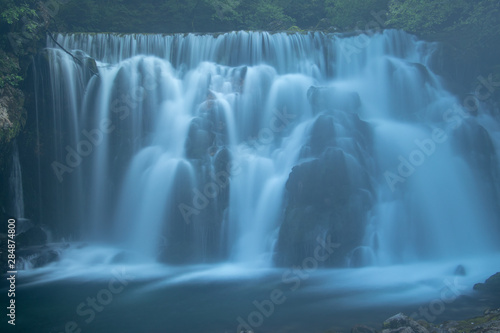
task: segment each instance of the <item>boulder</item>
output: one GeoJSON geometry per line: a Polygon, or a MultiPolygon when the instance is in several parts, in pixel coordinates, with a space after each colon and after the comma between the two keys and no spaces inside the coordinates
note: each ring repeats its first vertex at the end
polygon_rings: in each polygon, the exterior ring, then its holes
{"type": "Polygon", "coordinates": [[[458,265],[455,270],[454,273],[454,275],[459,276],[464,276],[466,275],[466,271],[464,266],[462,265],[458,265]]]}
{"type": "Polygon", "coordinates": [[[47,241],[47,235],[43,229],[38,226],[36,226],[16,236],[16,243],[23,247],[30,246],[44,245],[47,241]]]}
{"type": "Polygon", "coordinates": [[[401,313],[395,315],[384,321],[382,333],[430,333],[427,329],[416,321],[409,317],[401,313]]]}
{"type": "Polygon", "coordinates": [[[479,283],[475,285],[474,285],[473,289],[477,291],[492,295],[496,294],[498,297],[500,294],[500,272],[495,274],[486,280],[485,283],[479,283]]]}

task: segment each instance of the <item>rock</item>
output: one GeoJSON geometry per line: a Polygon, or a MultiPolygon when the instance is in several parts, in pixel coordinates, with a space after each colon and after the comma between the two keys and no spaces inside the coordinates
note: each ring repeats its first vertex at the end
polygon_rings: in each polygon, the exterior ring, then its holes
{"type": "Polygon", "coordinates": [[[401,313],[400,313],[386,320],[383,324],[384,329],[381,333],[429,333],[429,331],[423,326],[411,318],[401,313]]]}
{"type": "Polygon", "coordinates": [[[399,313],[395,315],[384,321],[383,326],[385,328],[398,328],[406,326],[408,326],[411,319],[402,313],[399,313]]]}
{"type": "Polygon", "coordinates": [[[309,144],[313,155],[317,155],[321,153],[325,148],[329,146],[331,147],[335,145],[335,128],[334,121],[333,117],[326,115],[321,115],[315,122],[311,131],[311,135],[309,144]]]}
{"type": "Polygon", "coordinates": [[[466,271],[464,266],[462,265],[458,265],[455,270],[454,273],[454,275],[459,276],[464,276],[466,275],[466,271]]]}
{"type": "Polygon", "coordinates": [[[8,142],[12,139],[17,136],[26,121],[26,112],[23,107],[24,103],[24,94],[20,89],[14,88],[9,85],[5,85],[0,91],[0,142],[8,142]]]}
{"type": "Polygon", "coordinates": [[[483,316],[457,322],[447,323],[440,328],[440,332],[457,332],[480,333],[487,333],[500,332],[500,309],[495,310],[490,310],[483,316]]]}
{"type": "Polygon", "coordinates": [[[491,295],[492,294],[496,294],[500,293],[500,272],[499,272],[489,278],[484,282],[486,283],[479,283],[475,285],[474,285],[473,289],[477,291],[483,292],[491,295]]]}
{"type": "Polygon", "coordinates": [[[90,73],[92,75],[99,75],[99,70],[97,65],[96,60],[90,57],[85,57],[82,62],[83,62],[84,65],[90,73]]]}
{"type": "Polygon", "coordinates": [[[500,309],[488,309],[484,311],[484,315],[500,315],[500,309]]]}
{"type": "Polygon", "coordinates": [[[60,260],[61,254],[64,250],[68,249],[71,245],[64,243],[62,244],[52,244],[37,246],[32,246],[21,248],[18,252],[19,265],[19,269],[39,268],[60,260]]]}
{"type": "Polygon", "coordinates": [[[188,158],[197,159],[201,159],[207,156],[209,148],[214,145],[215,135],[212,130],[213,124],[209,121],[201,117],[193,119],[190,126],[188,134],[188,138],[186,142],[186,151],[188,158]]]}
{"type": "Polygon", "coordinates": [[[31,261],[33,268],[37,268],[45,266],[60,259],[60,256],[58,252],[54,250],[50,250],[43,252],[35,258],[34,257],[31,261]]]}
{"type": "Polygon", "coordinates": [[[27,231],[20,234],[16,236],[16,243],[20,245],[21,246],[29,246],[44,245],[47,241],[47,236],[45,232],[40,227],[36,226],[27,231]]]}
{"type": "MultiPolygon", "coordinates": [[[[314,255],[313,251],[318,244],[317,238],[331,237],[332,243],[341,244],[322,264],[327,267],[336,267],[349,265],[353,250],[360,247],[365,228],[365,214],[373,206],[373,189],[367,172],[370,168],[370,128],[355,114],[339,110],[333,110],[320,115],[313,124],[308,142],[301,149],[301,164],[294,166],[286,184],[287,196],[287,205],[283,222],[281,226],[274,259],[277,265],[286,266],[300,264],[303,259],[314,255]]],[[[369,261],[359,258],[356,263],[361,266],[369,261]]],[[[317,94],[316,89],[310,88],[310,94],[317,94]]]]}

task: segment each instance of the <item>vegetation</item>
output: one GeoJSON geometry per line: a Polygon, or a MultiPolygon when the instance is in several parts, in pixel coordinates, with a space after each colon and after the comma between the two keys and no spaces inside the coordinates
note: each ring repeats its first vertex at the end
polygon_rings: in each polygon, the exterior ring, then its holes
{"type": "MultiPolygon", "coordinates": [[[[463,0],[445,1],[423,0],[391,0],[389,4],[389,13],[387,26],[406,30],[423,38],[439,41],[445,45],[447,62],[455,64],[455,69],[447,69],[461,73],[452,79],[458,81],[469,82],[471,86],[478,84],[472,80],[479,75],[490,75],[497,80],[500,76],[500,0],[463,0]]],[[[496,98],[500,96],[497,91],[496,98]]]]}
{"type": "Polygon", "coordinates": [[[363,29],[367,23],[374,20],[373,14],[387,9],[388,4],[388,0],[326,0],[325,5],[326,15],[328,20],[332,25],[337,26],[342,30],[352,30],[363,29]]]}

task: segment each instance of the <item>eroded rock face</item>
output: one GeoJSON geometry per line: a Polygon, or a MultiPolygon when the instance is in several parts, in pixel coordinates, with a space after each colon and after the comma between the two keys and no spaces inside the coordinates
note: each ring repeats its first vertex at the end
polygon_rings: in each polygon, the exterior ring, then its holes
{"type": "Polygon", "coordinates": [[[0,89],[0,143],[6,143],[17,136],[23,126],[24,126],[26,118],[26,112],[23,107],[24,103],[24,93],[19,89],[6,85],[4,88],[0,89]]]}

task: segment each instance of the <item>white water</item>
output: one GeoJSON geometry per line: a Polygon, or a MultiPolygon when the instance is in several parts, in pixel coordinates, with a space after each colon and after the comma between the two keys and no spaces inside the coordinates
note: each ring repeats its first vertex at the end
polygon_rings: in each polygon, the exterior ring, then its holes
{"type": "MultiPolygon", "coordinates": [[[[200,263],[214,261],[270,267],[287,203],[286,183],[293,167],[313,158],[301,155],[301,150],[307,143],[317,116],[307,97],[310,86],[333,88],[336,94],[326,98],[326,108],[335,108],[335,147],[346,155],[350,184],[368,194],[360,174],[366,172],[374,199],[364,218],[365,234],[352,252],[360,251],[363,264],[385,266],[435,260],[456,260],[471,255],[489,255],[498,251],[499,219],[498,203],[491,201],[497,190],[490,190],[482,177],[487,172],[490,180],[497,180],[498,165],[484,171],[460,150],[474,140],[460,131],[466,124],[474,130],[483,125],[497,152],[500,146],[496,130],[498,122],[483,105],[477,118],[465,113],[452,120],[446,112],[461,102],[445,89],[441,80],[430,68],[436,46],[399,31],[385,31],[373,36],[362,36],[365,42],[360,46],[358,37],[343,37],[318,33],[302,34],[232,33],[217,36],[205,35],[60,35],[56,38],[66,49],[96,58],[100,76],[89,77],[89,72],[48,40],[51,65],[54,123],[71,133],[65,143],[55,141],[56,160],[64,162],[66,143],[76,150],[78,143],[89,139],[82,131],[95,134],[92,150],[73,171],[62,175],[72,209],[65,218],[77,222],[84,239],[130,250],[153,262],[157,260],[200,263]],[[387,180],[387,171],[397,176],[401,157],[407,160],[412,156],[419,162],[409,176],[391,185],[387,180]],[[362,143],[350,128],[357,126],[345,117],[356,112],[369,126],[373,136],[362,143]],[[211,177],[220,161],[226,162],[222,169],[232,166],[229,189],[216,184],[211,177]],[[439,142],[426,155],[415,142],[432,141],[435,128],[442,130],[439,142]],[[178,209],[181,203],[195,211],[187,223],[178,209]],[[359,95],[360,107],[348,106],[353,92],[359,95]],[[213,134],[203,128],[205,119],[213,119],[213,134]],[[230,154],[231,166],[222,156],[224,150],[230,154]]],[[[347,199],[353,210],[361,209],[353,196],[347,199]]],[[[474,146],[480,156],[492,153],[474,146]]],[[[329,230],[310,230],[322,234],[329,230]]]]}
{"type": "Polygon", "coordinates": [[[23,186],[22,173],[21,166],[19,158],[19,152],[17,142],[14,142],[13,147],[13,156],[11,174],[9,179],[10,183],[10,190],[12,194],[12,210],[14,218],[20,219],[25,217],[25,213],[23,186]]]}
{"type": "Polygon", "coordinates": [[[123,332],[164,329],[171,331],[232,331],[255,310],[254,302],[268,299],[272,290],[281,289],[288,299],[263,324],[262,331],[324,331],[333,324],[346,327],[370,318],[379,322],[398,311],[416,311],[445,301],[448,315],[460,307],[460,301],[448,303],[450,292],[455,296],[472,294],[472,286],[498,271],[500,226],[499,189],[500,123],[486,102],[471,114],[458,106],[461,101],[446,90],[441,78],[431,72],[437,44],[423,42],[401,31],[388,31],[370,36],[343,37],[339,35],[242,32],[219,35],[57,35],[58,42],[89,64],[88,55],[97,59],[98,77],[48,40],[47,59],[38,62],[38,128],[46,152],[40,159],[42,222],[63,235],[82,242],[54,245],[61,260],[19,273],[30,294],[62,287],[75,289],[47,306],[65,310],[69,317],[44,317],[42,321],[51,331],[75,316],[75,309],[87,296],[101,293],[104,284],[115,280],[117,271],[134,278],[124,293],[114,295],[114,303],[87,328],[83,318],[75,318],[82,327],[100,333],[119,326],[123,332]],[[320,261],[326,250],[317,246],[329,239],[340,246],[330,256],[342,255],[335,261],[320,261]],[[464,276],[454,273],[460,264],[465,268],[464,276]]]}

